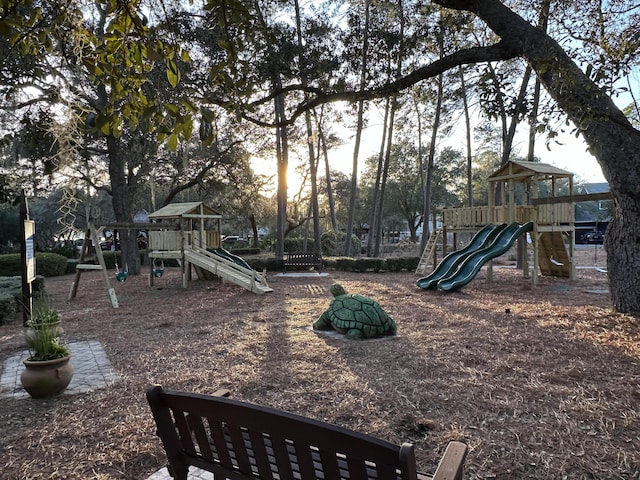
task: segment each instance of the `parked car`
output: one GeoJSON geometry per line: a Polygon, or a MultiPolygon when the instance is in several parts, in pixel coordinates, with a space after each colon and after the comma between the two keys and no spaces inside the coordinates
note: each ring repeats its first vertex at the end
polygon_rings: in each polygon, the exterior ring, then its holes
{"type": "Polygon", "coordinates": [[[596,244],[603,244],[604,240],[604,233],[599,231],[594,231],[592,232],[588,232],[584,234],[583,233],[582,239],[585,243],[596,244]]]}

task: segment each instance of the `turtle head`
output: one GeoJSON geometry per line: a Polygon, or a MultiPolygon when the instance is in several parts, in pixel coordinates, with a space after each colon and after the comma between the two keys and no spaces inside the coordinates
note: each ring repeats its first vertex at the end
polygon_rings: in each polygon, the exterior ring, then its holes
{"type": "Polygon", "coordinates": [[[333,284],[330,288],[330,291],[333,295],[335,297],[346,294],[347,293],[343,286],[342,285],[335,283],[337,284],[333,284]]]}

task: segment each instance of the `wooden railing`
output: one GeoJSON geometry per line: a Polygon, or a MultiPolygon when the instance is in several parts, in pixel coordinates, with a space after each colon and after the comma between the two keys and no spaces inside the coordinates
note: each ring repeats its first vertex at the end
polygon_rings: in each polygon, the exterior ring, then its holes
{"type": "MultiPolygon", "coordinates": [[[[182,233],[179,231],[172,230],[170,231],[149,231],[149,246],[151,250],[170,251],[179,251],[182,247],[182,233]]],[[[203,248],[216,248],[220,246],[221,237],[219,231],[205,231],[205,238],[206,241],[204,245],[200,244],[200,231],[194,231],[192,232],[184,232],[186,246],[191,245],[191,239],[192,235],[194,244],[203,248]]]]}
{"type": "Polygon", "coordinates": [[[170,251],[179,251],[182,247],[182,236],[180,231],[171,230],[173,231],[149,231],[149,249],[153,250],[170,251]]]}
{"type": "Polygon", "coordinates": [[[446,227],[483,226],[491,223],[489,208],[490,207],[485,206],[481,207],[470,207],[447,209],[443,209],[443,223],[446,227]]]}
{"type": "MultiPolygon", "coordinates": [[[[220,247],[221,243],[221,237],[220,232],[216,231],[205,231],[205,245],[201,248],[216,248],[220,247]]],[[[196,246],[201,246],[200,241],[200,231],[193,231],[193,241],[196,246]]]]}
{"type": "Polygon", "coordinates": [[[553,225],[571,223],[574,221],[574,209],[573,204],[567,203],[558,203],[560,204],[543,205],[539,205],[536,207],[537,211],[537,217],[539,225],[553,225]]]}
{"type": "MultiPolygon", "coordinates": [[[[446,228],[465,228],[480,227],[492,223],[509,223],[510,221],[507,208],[499,206],[493,208],[493,214],[492,216],[488,206],[470,207],[443,209],[443,223],[446,228]]],[[[544,226],[564,224],[572,223],[574,219],[573,204],[569,203],[559,203],[558,204],[531,206],[516,206],[514,214],[514,220],[522,224],[532,221],[544,226]]]]}

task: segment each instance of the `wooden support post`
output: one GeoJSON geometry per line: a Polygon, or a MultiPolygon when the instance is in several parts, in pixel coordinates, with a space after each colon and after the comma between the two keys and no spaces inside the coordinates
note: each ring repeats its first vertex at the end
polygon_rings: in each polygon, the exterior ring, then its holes
{"type": "Polygon", "coordinates": [[[107,288],[109,299],[113,308],[118,308],[119,306],[115,290],[111,285],[103,254],[99,244],[98,231],[93,224],[90,223],[86,231],[79,262],[76,266],[76,271],[75,278],[70,291],[68,299],[69,301],[76,296],[82,272],[86,270],[101,270],[104,282],[107,288]],[[88,255],[92,242],[95,248],[96,257],[99,263],[99,265],[84,263],[87,253],[88,255]]]}

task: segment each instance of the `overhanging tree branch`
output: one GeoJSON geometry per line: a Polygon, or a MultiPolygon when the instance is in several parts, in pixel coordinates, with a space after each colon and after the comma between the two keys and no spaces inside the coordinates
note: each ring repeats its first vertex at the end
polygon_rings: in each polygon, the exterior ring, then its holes
{"type": "MultiPolygon", "coordinates": [[[[501,41],[491,46],[462,49],[415,70],[409,74],[382,86],[366,90],[356,91],[330,92],[323,92],[317,89],[304,88],[305,92],[314,94],[314,96],[300,103],[294,112],[283,122],[279,124],[264,121],[252,116],[244,111],[241,117],[255,124],[266,127],[273,127],[285,125],[292,125],[300,115],[323,104],[341,101],[352,102],[382,98],[398,93],[424,80],[434,77],[460,65],[509,60],[518,56],[522,53],[518,46],[509,42],[501,41]]],[[[284,93],[304,90],[302,85],[291,85],[271,93],[268,98],[273,98],[284,93]]],[[[252,107],[264,103],[265,99],[261,99],[248,105],[252,107]]]]}

